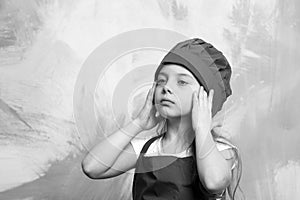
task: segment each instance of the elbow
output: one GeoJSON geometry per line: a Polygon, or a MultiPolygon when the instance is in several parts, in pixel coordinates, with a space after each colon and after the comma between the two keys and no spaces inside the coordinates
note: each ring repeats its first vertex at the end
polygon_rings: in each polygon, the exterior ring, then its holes
{"type": "Polygon", "coordinates": [[[216,194],[222,192],[227,188],[230,183],[231,179],[231,174],[227,174],[225,175],[216,176],[212,177],[208,177],[204,180],[205,184],[204,185],[208,192],[211,193],[216,194]]]}
{"type": "Polygon", "coordinates": [[[98,179],[98,174],[100,173],[96,173],[96,171],[90,163],[89,163],[85,160],[84,159],[81,163],[81,168],[84,174],[91,179],[98,179]]]}

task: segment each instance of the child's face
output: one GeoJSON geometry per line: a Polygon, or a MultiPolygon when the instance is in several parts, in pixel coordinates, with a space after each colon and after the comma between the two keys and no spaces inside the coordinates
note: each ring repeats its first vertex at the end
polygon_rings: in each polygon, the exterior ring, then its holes
{"type": "Polygon", "coordinates": [[[163,117],[168,118],[184,116],[190,114],[192,106],[192,96],[194,91],[198,91],[200,85],[190,71],[179,65],[173,64],[168,64],[163,67],[159,73],[157,79],[157,84],[155,92],[155,105],[157,110],[163,117]]]}

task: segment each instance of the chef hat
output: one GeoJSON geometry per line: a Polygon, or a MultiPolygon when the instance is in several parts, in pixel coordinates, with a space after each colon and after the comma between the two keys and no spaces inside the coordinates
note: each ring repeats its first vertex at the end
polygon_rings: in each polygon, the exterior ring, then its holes
{"type": "Polygon", "coordinates": [[[194,38],[179,43],[168,52],[166,56],[162,60],[160,64],[155,73],[155,80],[157,80],[158,75],[163,66],[167,64],[177,64],[182,66],[189,70],[195,77],[198,80],[199,84],[203,86],[206,91],[213,89],[214,93],[212,109],[212,115],[214,116],[222,107],[228,96],[230,96],[232,93],[230,85],[231,69],[230,65],[224,55],[214,47],[210,44],[198,38],[194,38]]]}

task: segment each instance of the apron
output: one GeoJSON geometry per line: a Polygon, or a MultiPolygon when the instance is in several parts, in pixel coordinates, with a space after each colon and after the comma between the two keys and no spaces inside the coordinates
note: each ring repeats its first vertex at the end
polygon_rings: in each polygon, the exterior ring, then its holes
{"type": "Polygon", "coordinates": [[[161,135],[149,139],[143,147],[138,158],[134,175],[132,193],[133,200],[204,200],[217,200],[215,199],[225,200],[225,196],[218,198],[212,196],[207,193],[201,183],[198,175],[195,162],[192,156],[180,158],[173,156],[144,156],[144,155],[149,147],[155,140],[161,136],[161,135]]]}

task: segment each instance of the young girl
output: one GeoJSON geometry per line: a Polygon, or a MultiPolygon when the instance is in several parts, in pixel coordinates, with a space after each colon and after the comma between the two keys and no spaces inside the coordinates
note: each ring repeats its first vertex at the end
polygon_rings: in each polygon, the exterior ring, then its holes
{"type": "Polygon", "coordinates": [[[103,179],[117,176],[135,167],[132,194],[133,200],[156,199],[171,199],[194,200],[222,199],[228,198],[233,199],[241,174],[241,164],[237,148],[224,138],[218,135],[213,131],[212,118],[222,107],[227,98],[231,93],[229,82],[231,74],[231,68],[224,55],[210,44],[200,39],[192,39],[177,44],[163,59],[156,71],[154,77],[155,81],[147,96],[146,101],[138,116],[121,130],[115,132],[91,149],[82,162],[82,167],[85,174],[94,179],[103,179]],[[141,131],[151,129],[157,126],[158,135],[148,140],[133,140],[141,131]]]}

